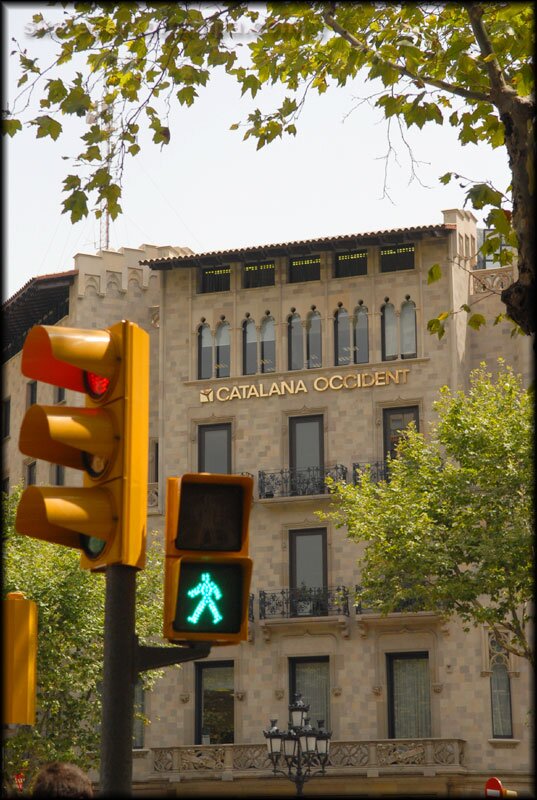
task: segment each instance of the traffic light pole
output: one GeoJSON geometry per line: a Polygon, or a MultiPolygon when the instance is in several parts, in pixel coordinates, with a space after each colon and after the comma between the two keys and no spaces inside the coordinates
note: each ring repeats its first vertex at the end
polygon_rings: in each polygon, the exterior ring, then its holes
{"type": "Polygon", "coordinates": [[[203,658],[209,655],[212,642],[188,643],[179,647],[160,647],[139,645],[135,631],[135,609],[136,569],[121,564],[107,566],[104,635],[104,672],[102,698],[101,762],[100,771],[101,795],[106,796],[129,796],[132,788],[132,766],[134,691],[138,673],[151,669],[203,658]]]}

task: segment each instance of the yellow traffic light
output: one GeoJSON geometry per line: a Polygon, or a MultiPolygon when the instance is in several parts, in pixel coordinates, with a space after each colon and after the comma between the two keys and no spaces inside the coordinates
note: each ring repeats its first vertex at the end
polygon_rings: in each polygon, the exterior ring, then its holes
{"type": "Polygon", "coordinates": [[[248,557],[249,521],[253,490],[253,479],[249,476],[190,473],[178,478],[168,478],[166,508],[166,547],[164,625],[164,637],[171,641],[205,641],[220,645],[233,644],[247,639],[249,595],[253,561],[248,557]]]}
{"type": "Polygon", "coordinates": [[[82,550],[80,566],[96,571],[112,564],[124,564],[143,569],[145,561],[147,494],[149,360],[149,335],[132,322],[122,321],[103,331],[35,325],[28,334],[22,352],[22,373],[28,377],[84,393],[85,408],[33,405],[28,409],[21,426],[19,448],[24,454],[83,471],[83,486],[70,488],[61,486],[47,487],[31,486],[24,491],[17,511],[16,530],[20,533],[82,550]]]}
{"type": "Polygon", "coordinates": [[[21,592],[13,592],[7,594],[3,601],[3,643],[4,663],[3,692],[4,724],[14,724],[35,725],[36,702],[37,620],[37,606],[35,602],[25,598],[21,592]]]}

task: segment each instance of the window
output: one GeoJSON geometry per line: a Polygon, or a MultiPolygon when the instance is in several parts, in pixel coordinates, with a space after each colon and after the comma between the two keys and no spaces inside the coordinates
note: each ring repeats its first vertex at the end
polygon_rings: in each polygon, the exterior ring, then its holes
{"type": "Polygon", "coordinates": [[[395,449],[402,432],[411,422],[414,422],[416,429],[419,430],[419,410],[417,406],[411,406],[409,407],[383,409],[384,454],[385,461],[389,456],[394,459],[396,455],[395,449]]]}
{"type": "Polygon", "coordinates": [[[415,303],[409,298],[401,305],[400,324],[401,357],[404,358],[415,358],[417,354],[416,327],[416,310],[415,303]]]}
{"type": "Polygon", "coordinates": [[[270,373],[275,371],[276,360],[275,347],[275,335],[274,320],[267,316],[263,321],[260,334],[261,356],[261,373],[270,373]]]}
{"type": "Polygon", "coordinates": [[[290,445],[290,481],[291,495],[321,494],[325,492],[324,475],[323,415],[302,417],[291,417],[289,421],[290,445]]]}
{"type": "Polygon", "coordinates": [[[294,530],[290,531],[290,588],[304,587],[311,588],[326,588],[327,582],[326,553],[326,529],[316,529],[294,530]]]}
{"type": "Polygon", "coordinates": [[[513,738],[511,704],[511,692],[509,670],[509,654],[492,633],[489,636],[489,654],[491,670],[490,684],[491,692],[492,720],[492,732],[493,738],[513,738]]]}
{"type": "Polygon", "coordinates": [[[315,311],[308,315],[306,330],[307,368],[309,369],[322,366],[322,336],[321,317],[319,311],[315,311]]]}
{"type": "Polygon", "coordinates": [[[159,477],[158,469],[159,467],[159,439],[150,439],[149,444],[148,480],[148,483],[158,483],[159,477]]]}
{"type": "Polygon", "coordinates": [[[243,375],[255,374],[257,371],[257,332],[254,320],[248,319],[243,322],[243,336],[242,341],[243,363],[243,375]]]}
{"type": "Polygon", "coordinates": [[[195,734],[196,744],[234,744],[234,674],[233,661],[218,661],[220,662],[196,663],[196,729],[195,734]]]}
{"type": "Polygon", "coordinates": [[[2,401],[2,438],[7,438],[10,434],[10,398],[7,398],[2,401]]]}
{"type": "Polygon", "coordinates": [[[200,284],[200,289],[201,293],[220,292],[230,290],[230,282],[231,268],[228,266],[220,267],[207,267],[201,269],[200,284]]]}
{"type": "Polygon", "coordinates": [[[66,398],[65,391],[65,387],[54,387],[54,398],[53,400],[54,404],[64,403],[66,398]]]}
{"type": "Polygon", "coordinates": [[[344,308],[340,308],[335,314],[334,321],[334,342],[335,352],[334,361],[335,365],[349,365],[351,361],[350,326],[350,321],[348,313],[344,308]]]}
{"type": "Polygon", "coordinates": [[[430,682],[428,652],[416,652],[414,653],[399,653],[387,654],[388,702],[388,738],[426,738],[431,736],[430,699],[430,682]]]}
{"type": "Polygon", "coordinates": [[[27,486],[36,485],[36,461],[29,463],[25,465],[25,485],[27,486]]]}
{"type": "Polygon", "coordinates": [[[56,486],[65,486],[65,468],[63,465],[55,464],[51,467],[52,473],[52,478],[51,483],[56,486]]]}
{"type": "Polygon", "coordinates": [[[397,244],[380,248],[380,268],[382,273],[414,269],[415,246],[412,244],[397,244]]]}
{"type": "Polygon", "coordinates": [[[324,721],[325,729],[330,728],[330,706],[329,701],[330,691],[329,656],[303,657],[289,659],[289,689],[290,701],[294,700],[295,694],[300,693],[304,701],[309,707],[308,716],[312,727],[318,727],[318,720],[324,721]]]}
{"type": "Polygon", "coordinates": [[[212,366],[213,356],[212,352],[213,346],[213,341],[210,329],[207,324],[202,324],[198,330],[198,379],[208,379],[212,378],[212,366]]]}
{"type": "Polygon", "coordinates": [[[145,727],[143,717],[145,710],[145,697],[142,683],[138,680],[135,685],[134,694],[134,708],[133,731],[133,749],[142,749],[144,746],[144,739],[145,727]]]}
{"type": "Polygon", "coordinates": [[[294,314],[288,318],[288,370],[295,370],[303,369],[304,365],[303,340],[301,317],[297,314],[294,314]]]}
{"type": "Polygon", "coordinates": [[[291,283],[316,280],[320,280],[320,256],[310,256],[291,258],[289,262],[289,282],[291,283]]]}
{"type": "Polygon", "coordinates": [[[394,306],[387,302],[381,309],[381,335],[382,361],[397,359],[398,355],[397,328],[397,321],[394,306]]]}
{"type": "Polygon", "coordinates": [[[351,251],[343,253],[335,253],[335,277],[347,277],[363,275],[367,275],[367,248],[361,250],[351,251]]]}
{"type": "Polygon", "coordinates": [[[243,288],[257,288],[265,286],[273,286],[275,283],[275,265],[273,261],[270,262],[260,262],[245,264],[243,267],[243,288]]]}
{"type": "Polygon", "coordinates": [[[223,323],[218,326],[216,333],[216,359],[215,370],[217,378],[230,377],[230,344],[229,323],[223,323]]]}
{"type": "Polygon", "coordinates": [[[354,324],[354,363],[360,364],[369,362],[368,341],[368,310],[364,305],[359,305],[355,311],[354,324]]]}
{"type": "Polygon", "coordinates": [[[206,425],[200,425],[198,428],[198,471],[221,474],[231,474],[231,423],[222,423],[224,424],[206,425]]]}
{"type": "Polygon", "coordinates": [[[27,407],[31,406],[37,402],[37,381],[32,381],[27,383],[27,401],[26,403],[27,407]]]}

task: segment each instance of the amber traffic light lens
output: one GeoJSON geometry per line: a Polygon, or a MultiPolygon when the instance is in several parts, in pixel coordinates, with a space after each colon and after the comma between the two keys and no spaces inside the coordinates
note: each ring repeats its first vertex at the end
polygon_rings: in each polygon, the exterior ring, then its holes
{"type": "Polygon", "coordinates": [[[82,462],[87,473],[93,478],[97,478],[102,476],[108,467],[108,459],[101,456],[83,452],[82,455],[82,462]]]}
{"type": "Polygon", "coordinates": [[[106,377],[98,375],[94,373],[85,371],[84,374],[84,384],[89,395],[94,399],[101,399],[108,391],[110,384],[110,379],[106,377]]]}

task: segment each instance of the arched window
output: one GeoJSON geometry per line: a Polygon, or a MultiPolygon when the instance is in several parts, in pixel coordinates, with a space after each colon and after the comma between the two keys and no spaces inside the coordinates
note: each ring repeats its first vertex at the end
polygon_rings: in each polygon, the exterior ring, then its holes
{"type": "Polygon", "coordinates": [[[301,319],[298,314],[294,314],[288,318],[288,370],[294,370],[303,369],[304,365],[303,340],[301,319]]]}
{"type": "Polygon", "coordinates": [[[317,310],[308,315],[306,330],[307,364],[308,369],[322,366],[322,342],[321,315],[317,310]]]}
{"type": "Polygon", "coordinates": [[[218,326],[216,333],[216,361],[215,370],[217,378],[228,377],[230,376],[230,344],[229,323],[223,323],[218,326]]]}
{"type": "Polygon", "coordinates": [[[401,358],[415,358],[417,354],[416,329],[416,310],[415,303],[408,298],[401,306],[400,319],[401,358]]]}
{"type": "Polygon", "coordinates": [[[257,334],[254,320],[248,319],[243,322],[243,375],[249,375],[257,373],[257,334]]]}
{"type": "Polygon", "coordinates": [[[351,363],[350,323],[348,312],[344,308],[340,308],[336,313],[334,317],[334,335],[335,357],[334,356],[335,365],[347,365],[351,363]]]}
{"type": "Polygon", "coordinates": [[[511,692],[509,670],[509,654],[491,632],[489,638],[490,679],[492,714],[492,732],[493,738],[513,738],[511,705],[511,692]]]}
{"type": "Polygon", "coordinates": [[[381,334],[382,360],[393,360],[398,357],[397,334],[397,321],[394,306],[390,303],[386,303],[381,309],[381,334]]]}
{"type": "Polygon", "coordinates": [[[261,362],[260,366],[262,373],[271,373],[275,371],[276,362],[275,353],[275,335],[274,320],[268,317],[263,320],[261,327],[260,337],[261,353],[260,352],[261,362]]]}
{"type": "Polygon", "coordinates": [[[368,310],[365,306],[361,305],[355,310],[354,327],[354,363],[360,364],[369,362],[368,343],[368,310]]]}
{"type": "Polygon", "coordinates": [[[212,378],[213,346],[213,338],[208,324],[203,324],[198,329],[198,379],[208,379],[212,378]]]}

